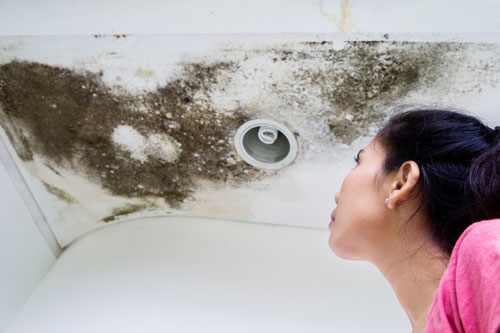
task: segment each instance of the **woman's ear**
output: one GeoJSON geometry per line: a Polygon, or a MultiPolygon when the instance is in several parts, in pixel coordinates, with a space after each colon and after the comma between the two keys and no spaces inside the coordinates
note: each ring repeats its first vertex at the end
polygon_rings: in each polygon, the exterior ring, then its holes
{"type": "Polygon", "coordinates": [[[405,161],[401,166],[394,178],[390,191],[389,198],[387,205],[389,209],[393,209],[399,204],[403,202],[411,199],[417,189],[418,181],[420,177],[420,171],[419,167],[417,163],[413,161],[405,161]]]}

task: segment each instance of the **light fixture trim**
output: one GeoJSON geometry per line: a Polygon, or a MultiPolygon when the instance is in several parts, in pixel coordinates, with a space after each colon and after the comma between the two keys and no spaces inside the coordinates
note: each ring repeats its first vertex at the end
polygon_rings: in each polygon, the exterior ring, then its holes
{"type": "Polygon", "coordinates": [[[234,142],[237,152],[244,161],[251,165],[259,168],[275,170],[283,168],[293,162],[297,155],[298,151],[298,144],[294,134],[284,125],[276,121],[269,119],[254,119],[245,123],[239,127],[235,135],[234,142]],[[260,161],[253,157],[247,150],[244,144],[245,136],[253,129],[259,127],[274,128],[287,139],[289,146],[289,151],[285,158],[273,163],[268,163],[260,161]]]}

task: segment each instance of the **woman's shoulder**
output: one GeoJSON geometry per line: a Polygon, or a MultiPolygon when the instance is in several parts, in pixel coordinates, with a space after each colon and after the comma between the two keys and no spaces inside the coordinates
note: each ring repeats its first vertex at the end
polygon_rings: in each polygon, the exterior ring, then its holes
{"type": "Polygon", "coordinates": [[[472,235],[476,235],[486,233],[493,231],[500,231],[500,218],[496,218],[498,219],[494,219],[479,221],[471,224],[464,232],[472,235]]]}
{"type": "Polygon", "coordinates": [[[453,250],[448,267],[442,278],[429,315],[425,332],[500,332],[500,285],[497,281],[500,274],[500,219],[494,219],[477,222],[471,225],[462,233],[453,250]]]}
{"type": "Polygon", "coordinates": [[[500,272],[500,219],[477,222],[467,228],[457,243],[455,275],[455,287],[456,303],[465,332],[497,332],[500,328],[500,286],[498,279],[500,272]]]}
{"type": "MultiPolygon", "coordinates": [[[[478,264],[487,259],[500,258],[500,219],[493,219],[473,223],[462,233],[455,246],[452,256],[455,255],[459,258],[465,259],[469,257],[474,260],[465,260],[465,264],[470,261],[471,264],[478,264]]],[[[464,263],[464,260],[459,260],[463,263],[464,263]]]]}

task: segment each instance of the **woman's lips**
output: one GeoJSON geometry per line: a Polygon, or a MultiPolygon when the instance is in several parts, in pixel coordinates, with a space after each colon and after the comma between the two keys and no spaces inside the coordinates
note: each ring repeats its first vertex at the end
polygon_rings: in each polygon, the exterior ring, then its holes
{"type": "Polygon", "coordinates": [[[332,213],[331,218],[331,222],[330,222],[328,227],[329,227],[333,224],[335,220],[335,217],[332,213]]]}

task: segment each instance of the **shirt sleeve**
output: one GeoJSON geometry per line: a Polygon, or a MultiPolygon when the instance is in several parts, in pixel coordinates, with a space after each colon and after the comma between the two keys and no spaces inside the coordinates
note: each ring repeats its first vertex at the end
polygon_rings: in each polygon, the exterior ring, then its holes
{"type": "Polygon", "coordinates": [[[500,219],[474,223],[466,229],[457,242],[453,250],[448,267],[441,280],[428,316],[425,333],[438,332],[480,332],[495,333],[500,332],[500,219]]]}
{"type": "Polygon", "coordinates": [[[456,270],[456,292],[459,314],[466,332],[500,332],[500,220],[491,220],[477,223],[463,240],[458,252],[456,270]]]}

